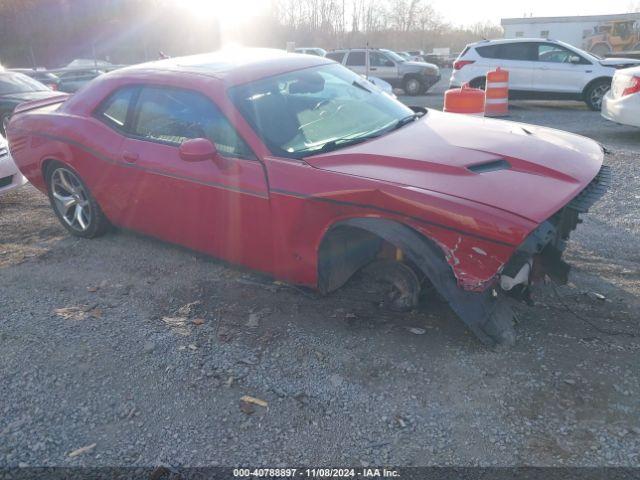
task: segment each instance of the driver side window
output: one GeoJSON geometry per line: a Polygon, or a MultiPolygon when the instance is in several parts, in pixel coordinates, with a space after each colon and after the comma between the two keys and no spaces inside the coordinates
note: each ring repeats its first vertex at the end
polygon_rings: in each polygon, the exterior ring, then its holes
{"type": "Polygon", "coordinates": [[[378,52],[372,51],[370,54],[370,66],[375,67],[380,67],[391,66],[388,64],[394,63],[383,54],[378,52]]]}
{"type": "MultiPolygon", "coordinates": [[[[544,62],[561,63],[571,63],[571,57],[580,57],[575,53],[558,45],[552,44],[538,44],[538,61],[544,62]]],[[[584,63],[582,58],[580,63],[584,63]]]]}
{"type": "Polygon", "coordinates": [[[175,145],[179,145],[187,139],[204,138],[211,140],[222,155],[238,157],[248,159],[255,159],[255,156],[228,121],[211,101],[198,93],[179,89],[163,87],[143,87],[138,98],[134,117],[131,128],[133,134],[140,139],[175,145]]]}

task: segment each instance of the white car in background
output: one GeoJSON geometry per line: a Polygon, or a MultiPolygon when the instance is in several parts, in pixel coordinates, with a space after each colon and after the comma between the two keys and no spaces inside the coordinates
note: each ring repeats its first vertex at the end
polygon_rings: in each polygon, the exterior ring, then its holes
{"type": "Polygon", "coordinates": [[[631,126],[640,127],[640,67],[635,67],[631,68],[619,70],[614,75],[610,91],[606,94],[603,100],[601,113],[603,117],[617,123],[631,126]]]}
{"type": "Polygon", "coordinates": [[[538,99],[552,100],[561,99],[584,101],[591,110],[600,111],[602,100],[609,89],[612,78],[617,69],[640,65],[640,59],[612,58],[602,59],[563,42],[549,39],[517,39],[486,40],[467,45],[454,63],[449,85],[453,88],[468,83],[473,87],[484,88],[487,72],[499,66],[509,72],[509,98],[538,99]]]}
{"type": "Polygon", "coordinates": [[[27,180],[19,171],[10,155],[6,139],[0,135],[0,195],[4,194],[27,183],[27,180]]]}
{"type": "Polygon", "coordinates": [[[363,75],[363,77],[378,88],[385,93],[389,95],[393,98],[397,98],[393,91],[393,88],[391,84],[377,77],[369,76],[367,77],[363,75]]]}
{"type": "Polygon", "coordinates": [[[326,55],[327,51],[321,48],[317,47],[298,47],[300,48],[295,48],[294,52],[296,53],[305,54],[323,57],[326,55]]]}

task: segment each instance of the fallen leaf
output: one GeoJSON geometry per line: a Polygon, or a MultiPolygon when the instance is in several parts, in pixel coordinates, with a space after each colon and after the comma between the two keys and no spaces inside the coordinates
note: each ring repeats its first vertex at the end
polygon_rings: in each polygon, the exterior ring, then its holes
{"type": "Polygon", "coordinates": [[[89,286],[88,288],[87,286],[87,291],[93,293],[97,292],[99,289],[99,287],[95,286],[89,286]]]}
{"type": "Polygon", "coordinates": [[[94,448],[96,447],[96,443],[93,443],[93,444],[82,447],[77,449],[73,451],[68,454],[69,457],[72,458],[90,451],[94,448]]]}
{"type": "Polygon", "coordinates": [[[268,405],[269,404],[265,401],[258,398],[246,395],[240,398],[240,400],[245,402],[254,404],[263,407],[267,407],[268,405]]]}
{"type": "Polygon", "coordinates": [[[204,324],[205,322],[205,320],[201,318],[195,318],[197,319],[193,319],[191,322],[193,325],[200,326],[204,324]]]}
{"type": "Polygon", "coordinates": [[[69,320],[83,320],[86,315],[86,310],[81,307],[74,306],[70,307],[65,307],[54,309],[54,314],[64,319],[69,320]]]}

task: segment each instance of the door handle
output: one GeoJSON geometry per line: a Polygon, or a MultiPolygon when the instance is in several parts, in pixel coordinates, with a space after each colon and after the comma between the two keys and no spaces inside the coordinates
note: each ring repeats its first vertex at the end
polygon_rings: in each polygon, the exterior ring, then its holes
{"type": "Polygon", "coordinates": [[[376,71],[377,69],[377,67],[370,67],[369,70],[372,71],[376,71]]]}
{"type": "Polygon", "coordinates": [[[135,163],[139,158],[139,154],[132,152],[124,151],[122,155],[122,157],[126,162],[131,163],[135,163]]]}

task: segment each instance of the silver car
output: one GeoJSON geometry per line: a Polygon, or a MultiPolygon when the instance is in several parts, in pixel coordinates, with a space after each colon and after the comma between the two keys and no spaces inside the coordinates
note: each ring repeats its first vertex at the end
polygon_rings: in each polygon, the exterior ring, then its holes
{"type": "Polygon", "coordinates": [[[353,71],[361,75],[373,75],[389,83],[395,88],[401,88],[409,95],[422,95],[441,79],[439,68],[435,65],[424,62],[407,61],[392,51],[384,49],[345,49],[337,50],[327,53],[326,57],[341,63],[353,71]]]}

